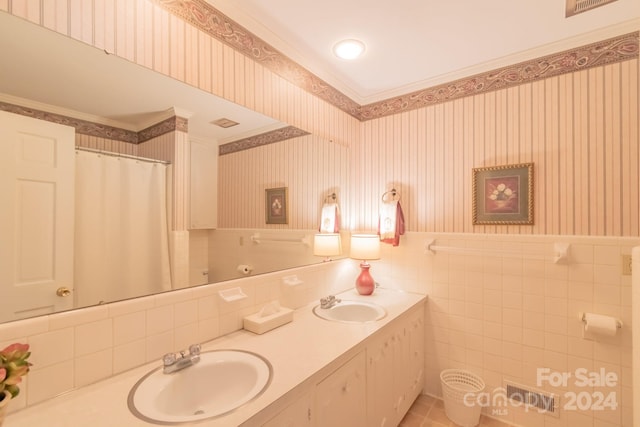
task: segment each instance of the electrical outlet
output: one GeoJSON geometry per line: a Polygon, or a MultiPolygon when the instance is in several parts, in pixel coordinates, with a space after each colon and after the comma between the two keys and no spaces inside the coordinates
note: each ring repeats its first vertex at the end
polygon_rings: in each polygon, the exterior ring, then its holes
{"type": "Polygon", "coordinates": [[[623,254],[622,257],[622,275],[631,275],[632,273],[632,259],[631,255],[627,255],[623,254]]]}

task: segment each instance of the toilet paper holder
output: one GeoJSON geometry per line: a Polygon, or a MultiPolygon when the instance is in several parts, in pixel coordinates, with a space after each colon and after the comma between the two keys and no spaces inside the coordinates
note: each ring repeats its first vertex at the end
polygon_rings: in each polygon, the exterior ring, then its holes
{"type": "MultiPolygon", "coordinates": [[[[579,312],[578,314],[578,318],[586,325],[587,321],[586,316],[587,313],[583,312],[579,312]]],[[[614,319],[616,320],[616,325],[617,329],[621,329],[623,325],[622,321],[618,319],[614,319]]]]}

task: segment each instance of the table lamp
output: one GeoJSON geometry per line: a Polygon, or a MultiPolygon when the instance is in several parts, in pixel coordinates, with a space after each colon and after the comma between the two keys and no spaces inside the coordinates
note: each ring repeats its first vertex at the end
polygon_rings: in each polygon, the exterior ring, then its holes
{"type": "Polygon", "coordinates": [[[366,261],[380,259],[380,243],[379,236],[375,234],[352,234],[351,240],[350,258],[361,260],[361,272],[356,281],[356,289],[360,295],[371,295],[375,288],[375,281],[369,272],[370,264],[366,261]]]}
{"type": "Polygon", "coordinates": [[[315,256],[321,256],[325,257],[324,262],[331,261],[331,256],[336,256],[341,254],[341,241],[340,234],[336,233],[320,233],[314,235],[314,241],[313,252],[315,256]]]}

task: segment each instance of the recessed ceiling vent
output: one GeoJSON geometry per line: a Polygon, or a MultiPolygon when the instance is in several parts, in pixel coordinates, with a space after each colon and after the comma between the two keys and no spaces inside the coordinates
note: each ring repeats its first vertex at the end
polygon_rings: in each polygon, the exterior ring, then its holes
{"type": "Polygon", "coordinates": [[[569,17],[598,7],[606,4],[611,3],[618,0],[566,0],[566,13],[565,17],[569,17]]]}
{"type": "Polygon", "coordinates": [[[211,124],[213,124],[222,128],[229,128],[238,125],[239,123],[229,119],[225,118],[221,118],[211,122],[211,124]]]}

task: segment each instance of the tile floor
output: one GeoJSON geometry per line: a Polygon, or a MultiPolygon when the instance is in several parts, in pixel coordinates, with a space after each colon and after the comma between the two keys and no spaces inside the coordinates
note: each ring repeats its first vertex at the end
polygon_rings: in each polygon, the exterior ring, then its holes
{"type": "MultiPolygon", "coordinates": [[[[445,414],[444,403],[442,400],[430,396],[420,395],[399,425],[399,427],[456,427],[457,425],[449,420],[445,414]]],[[[479,427],[509,427],[509,424],[487,417],[481,416],[480,420],[479,427]]]]}

